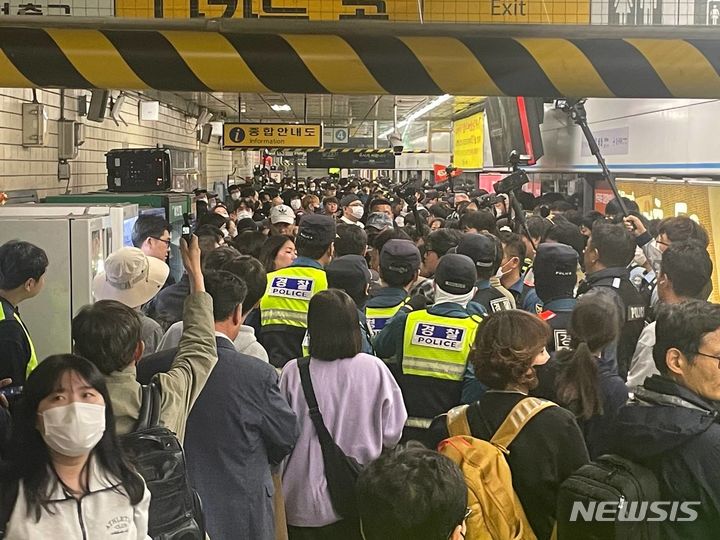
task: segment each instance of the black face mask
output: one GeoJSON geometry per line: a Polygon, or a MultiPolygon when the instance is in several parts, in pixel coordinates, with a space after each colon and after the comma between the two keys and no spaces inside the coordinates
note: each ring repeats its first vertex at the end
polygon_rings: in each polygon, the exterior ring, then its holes
{"type": "Polygon", "coordinates": [[[270,210],[272,207],[272,203],[270,202],[264,202],[262,205],[262,210],[265,215],[268,215],[270,210]]]}

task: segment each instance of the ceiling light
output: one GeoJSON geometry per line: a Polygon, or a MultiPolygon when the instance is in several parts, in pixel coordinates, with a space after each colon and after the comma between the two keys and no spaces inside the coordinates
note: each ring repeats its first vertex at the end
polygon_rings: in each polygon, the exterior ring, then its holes
{"type": "Polygon", "coordinates": [[[402,128],[436,108],[443,103],[449,100],[452,96],[448,94],[445,94],[435,99],[420,109],[412,113],[394,127],[379,135],[380,138],[386,137],[394,132],[396,128],[402,128]]]}
{"type": "Polygon", "coordinates": [[[286,104],[273,104],[272,106],[271,104],[271,109],[276,112],[288,112],[292,110],[290,105],[286,104]]]}

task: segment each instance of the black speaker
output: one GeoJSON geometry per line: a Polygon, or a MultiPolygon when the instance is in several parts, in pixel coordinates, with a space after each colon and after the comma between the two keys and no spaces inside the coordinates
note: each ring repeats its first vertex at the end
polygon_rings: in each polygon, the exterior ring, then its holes
{"type": "Polygon", "coordinates": [[[172,169],[170,151],[166,149],[151,148],[149,149],[120,149],[112,150],[106,154],[108,190],[116,192],[133,192],[166,191],[172,188],[172,169]]]}
{"type": "Polygon", "coordinates": [[[88,109],[87,116],[87,120],[102,123],[107,116],[109,97],[109,90],[92,90],[90,103],[88,109]]]}

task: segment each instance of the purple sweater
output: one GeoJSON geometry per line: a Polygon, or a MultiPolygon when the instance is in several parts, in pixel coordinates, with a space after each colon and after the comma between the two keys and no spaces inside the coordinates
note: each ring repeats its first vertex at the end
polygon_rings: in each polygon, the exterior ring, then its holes
{"type": "MultiPolygon", "coordinates": [[[[407,415],[400,389],[389,370],[379,358],[363,353],[354,357],[329,362],[312,359],[310,365],[310,372],[319,407],[326,425],[335,442],[346,453],[365,465],[380,456],[384,447],[394,447],[400,440],[407,415]]],[[[341,520],[333,510],[328,493],[320,444],[310,417],[302,389],[296,360],[292,360],[283,369],[280,380],[280,388],[297,416],[300,427],[300,435],[292,453],[284,463],[283,486],[288,524],[301,527],[321,527],[341,520]]]]}

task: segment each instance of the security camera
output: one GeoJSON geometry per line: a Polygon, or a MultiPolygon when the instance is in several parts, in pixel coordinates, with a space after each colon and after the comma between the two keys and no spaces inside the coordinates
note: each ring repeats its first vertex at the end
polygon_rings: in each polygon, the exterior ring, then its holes
{"type": "Polygon", "coordinates": [[[398,132],[395,132],[387,136],[387,138],[389,145],[393,150],[394,155],[401,155],[404,148],[403,144],[402,139],[398,132]]]}

